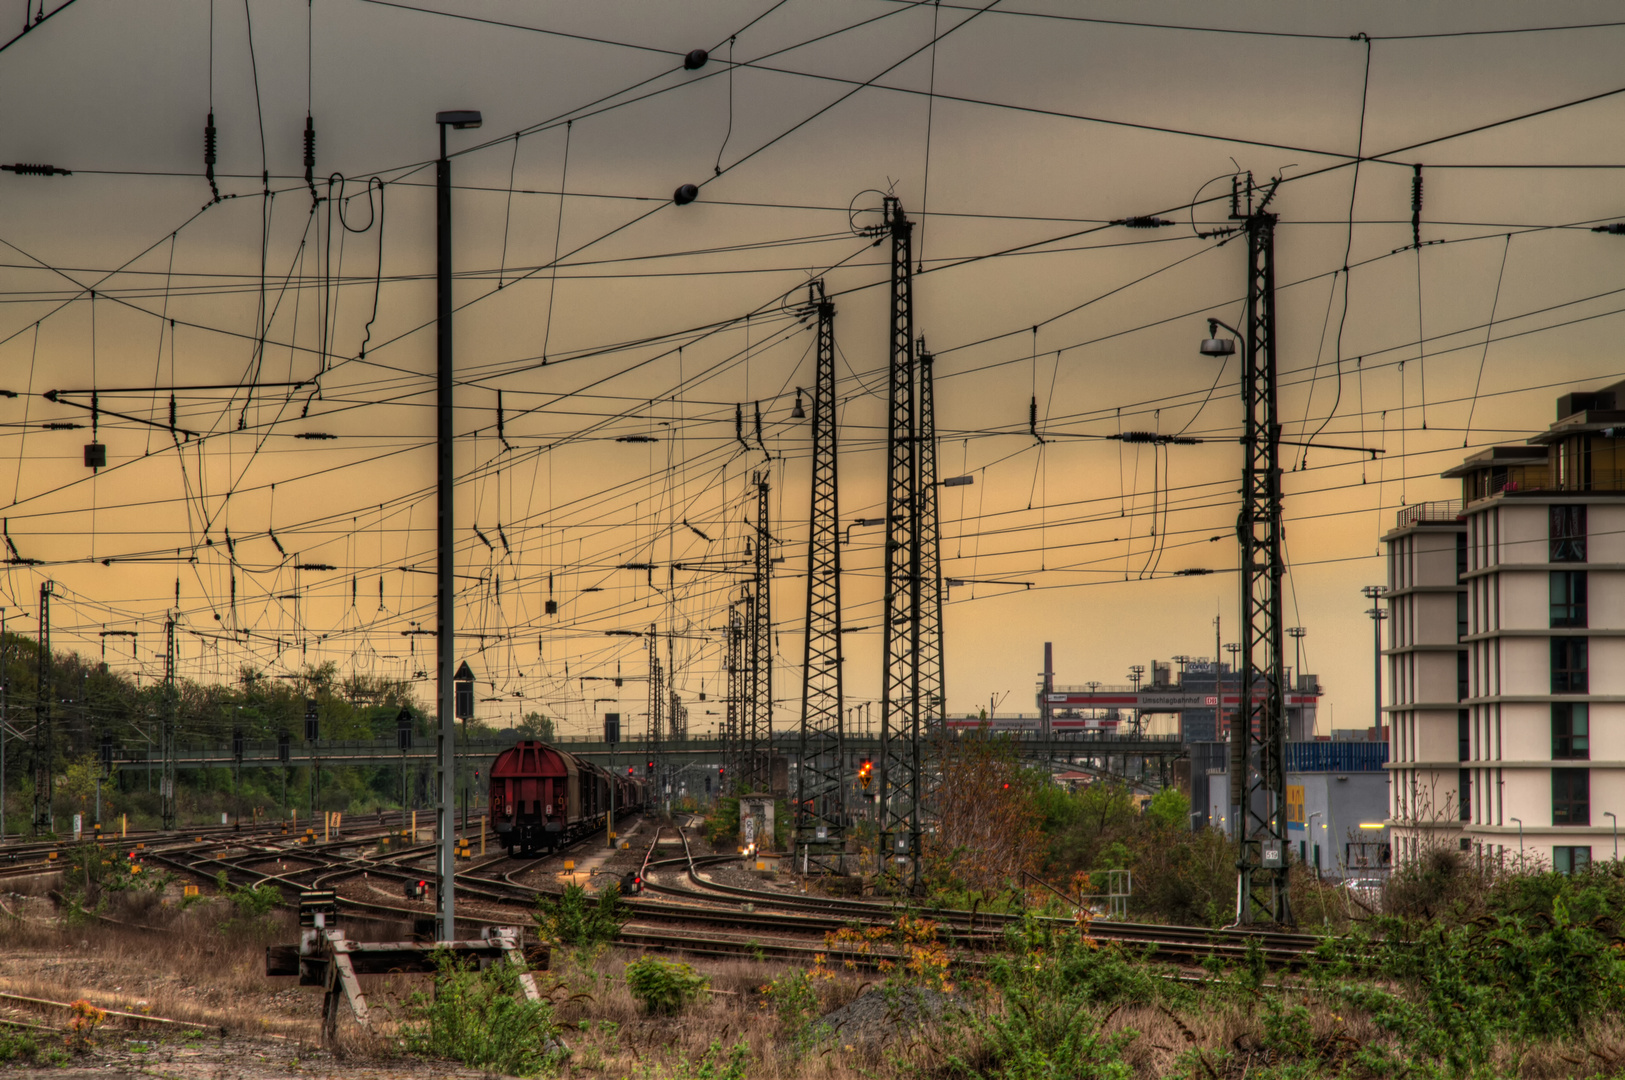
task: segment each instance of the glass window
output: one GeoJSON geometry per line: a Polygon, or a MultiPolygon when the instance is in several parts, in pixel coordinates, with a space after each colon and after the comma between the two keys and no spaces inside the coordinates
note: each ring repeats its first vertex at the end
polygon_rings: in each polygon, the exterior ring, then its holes
{"type": "Polygon", "coordinates": [[[1556,702],[1551,705],[1552,757],[1557,760],[1589,760],[1589,723],[1588,704],[1581,702],[1556,702]]]}
{"type": "Polygon", "coordinates": [[[1458,752],[1458,761],[1467,761],[1471,759],[1470,746],[1470,714],[1468,709],[1459,709],[1457,718],[1458,752]]]}
{"type": "Polygon", "coordinates": [[[1552,571],[1549,576],[1550,626],[1556,628],[1583,628],[1587,626],[1587,571],[1552,571]]]}
{"type": "Polygon", "coordinates": [[[1551,641],[1551,694],[1587,693],[1589,685],[1588,672],[1588,640],[1583,637],[1553,637],[1551,641]]]}
{"type": "Polygon", "coordinates": [[[1590,822],[1589,801],[1589,770],[1581,768],[1553,768],[1552,773],[1553,824],[1557,826],[1588,826],[1590,822]]]}
{"type": "Polygon", "coordinates": [[[1589,846],[1556,846],[1553,850],[1553,869],[1560,874],[1572,874],[1585,871],[1589,867],[1591,850],[1589,846]]]}
{"type": "Polygon", "coordinates": [[[1587,558],[1586,551],[1586,507],[1582,505],[1550,506],[1549,535],[1549,562],[1585,562],[1587,558]]]}
{"type": "Polygon", "coordinates": [[[1457,615],[1457,637],[1458,641],[1469,633],[1468,607],[1468,596],[1465,590],[1457,593],[1456,601],[1457,615]]]}
{"type": "Polygon", "coordinates": [[[1459,796],[1459,819],[1463,821],[1471,820],[1471,769],[1458,769],[1459,796]]]}

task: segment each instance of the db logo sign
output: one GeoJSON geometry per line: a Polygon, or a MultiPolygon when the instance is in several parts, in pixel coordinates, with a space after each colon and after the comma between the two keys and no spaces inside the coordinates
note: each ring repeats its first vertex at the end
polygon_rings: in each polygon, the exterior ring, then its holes
{"type": "Polygon", "coordinates": [[[1215,706],[1218,704],[1218,700],[1217,696],[1208,696],[1204,698],[1204,705],[1209,706],[1215,706]]]}

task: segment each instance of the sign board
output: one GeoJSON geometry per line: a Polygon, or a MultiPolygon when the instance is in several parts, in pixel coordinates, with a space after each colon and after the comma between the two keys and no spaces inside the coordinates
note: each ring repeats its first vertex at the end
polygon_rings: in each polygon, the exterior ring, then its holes
{"type": "Polygon", "coordinates": [[[1286,789],[1286,801],[1287,819],[1290,827],[1294,826],[1301,827],[1304,823],[1304,787],[1300,785],[1288,785],[1286,789]]]}
{"type": "Polygon", "coordinates": [[[315,699],[307,699],[305,713],[305,741],[314,742],[319,738],[319,730],[318,707],[315,699]]]}
{"type": "Polygon", "coordinates": [[[620,741],[620,722],[621,718],[619,713],[606,713],[604,719],[604,742],[610,745],[617,745],[620,741]]]}
{"type": "Polygon", "coordinates": [[[75,842],[82,838],[82,814],[76,813],[72,815],[72,829],[75,842]]]}
{"type": "Polygon", "coordinates": [[[1282,849],[1278,844],[1269,843],[1261,846],[1261,865],[1265,868],[1271,869],[1283,867],[1283,854],[1282,849]]]}

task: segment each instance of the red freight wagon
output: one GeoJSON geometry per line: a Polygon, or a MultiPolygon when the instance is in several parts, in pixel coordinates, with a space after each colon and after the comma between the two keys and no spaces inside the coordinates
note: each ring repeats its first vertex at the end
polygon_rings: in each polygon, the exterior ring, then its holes
{"type": "Polygon", "coordinates": [[[516,848],[525,855],[540,849],[556,847],[593,826],[582,805],[580,780],[581,764],[575,756],[541,742],[525,740],[499,754],[490,769],[489,801],[499,842],[512,853],[516,848]]]}

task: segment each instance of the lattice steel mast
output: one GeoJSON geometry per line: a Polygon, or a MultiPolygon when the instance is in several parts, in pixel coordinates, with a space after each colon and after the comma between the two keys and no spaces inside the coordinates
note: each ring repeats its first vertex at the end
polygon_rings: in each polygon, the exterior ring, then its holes
{"type": "Polygon", "coordinates": [[[177,662],[174,619],[165,621],[166,646],[165,659],[164,707],[162,743],[163,763],[160,785],[161,824],[165,830],[177,827],[175,791],[177,749],[175,745],[178,698],[176,687],[177,662]]]}
{"type": "Polygon", "coordinates": [[[54,692],[52,684],[54,660],[50,637],[51,623],[50,606],[54,582],[47,580],[40,585],[39,600],[39,629],[37,667],[36,722],[33,765],[35,774],[34,819],[36,832],[51,830],[53,818],[54,771],[54,731],[52,711],[54,692]]]}
{"type": "Polygon", "coordinates": [[[890,235],[892,254],[889,341],[887,488],[879,804],[880,838],[877,869],[884,873],[889,856],[907,860],[913,884],[918,884],[920,873],[919,779],[921,770],[920,571],[917,419],[915,385],[911,252],[913,224],[906,218],[897,197],[884,198],[884,223],[876,232],[890,235]]]}
{"type": "Polygon", "coordinates": [[[723,754],[724,770],[721,787],[723,795],[741,783],[741,735],[746,687],[744,652],[745,622],[740,609],[744,600],[730,604],[728,611],[726,674],[727,680],[724,746],[723,754]]]}
{"type": "Polygon", "coordinates": [[[648,778],[654,787],[653,795],[657,804],[663,801],[664,790],[661,774],[661,753],[663,742],[663,716],[665,701],[665,685],[663,668],[658,653],[659,641],[655,624],[651,624],[648,631],[648,691],[647,762],[654,762],[654,774],[648,778]]]}
{"type": "Polygon", "coordinates": [[[927,350],[922,336],[918,343],[918,528],[921,592],[920,615],[920,679],[923,722],[928,733],[940,730],[945,712],[945,694],[943,640],[943,604],[940,556],[937,480],[937,449],[934,422],[933,356],[927,350]]]}
{"type": "Polygon", "coordinates": [[[1276,190],[1273,183],[1254,207],[1254,188],[1248,176],[1246,213],[1241,212],[1239,194],[1233,194],[1232,218],[1243,221],[1249,256],[1246,329],[1241,390],[1245,413],[1242,506],[1238,527],[1241,552],[1242,676],[1240,687],[1244,720],[1231,738],[1240,742],[1243,783],[1231,785],[1240,801],[1238,922],[1292,925],[1288,886],[1288,832],[1284,757],[1286,732],[1283,598],[1282,503],[1275,345],[1274,214],[1265,211],[1276,190]],[[1262,684],[1262,697],[1253,693],[1262,684]]]}
{"type": "Polygon", "coordinates": [[[810,287],[811,304],[818,317],[817,362],[812,398],[812,452],[806,619],[796,811],[797,846],[805,853],[806,866],[839,873],[843,868],[845,809],[842,656],[837,436],[835,409],[834,304],[826,297],[821,279],[810,287]]]}
{"type": "Polygon", "coordinates": [[[769,485],[765,472],[754,476],[757,489],[757,518],[754,553],[753,597],[747,608],[746,650],[749,688],[743,714],[745,729],[742,741],[746,757],[742,769],[745,792],[766,792],[772,788],[772,668],[770,587],[771,561],[771,538],[769,530],[769,485]]]}

